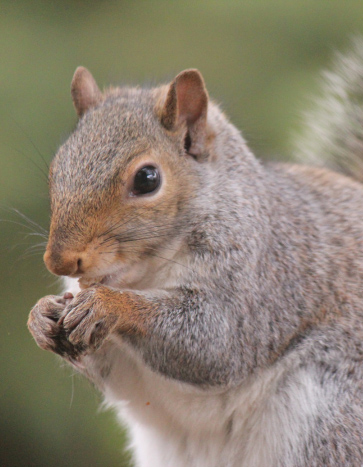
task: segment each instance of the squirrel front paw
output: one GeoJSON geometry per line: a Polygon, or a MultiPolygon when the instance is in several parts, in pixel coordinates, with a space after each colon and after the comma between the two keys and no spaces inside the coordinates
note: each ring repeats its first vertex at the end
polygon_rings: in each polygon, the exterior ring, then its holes
{"type": "Polygon", "coordinates": [[[66,337],[64,330],[59,326],[58,322],[68,304],[73,296],[70,294],[65,294],[63,297],[51,295],[40,299],[31,311],[29,317],[27,325],[30,331],[39,347],[45,350],[49,350],[63,356],[67,355],[71,356],[75,353],[73,347],[69,342],[66,337]]]}
{"type": "Polygon", "coordinates": [[[81,291],[67,306],[64,310],[58,322],[58,326],[63,329],[68,341],[74,348],[78,354],[87,354],[99,348],[114,329],[118,320],[118,316],[109,309],[107,297],[114,292],[103,286],[96,286],[81,291]]]}
{"type": "Polygon", "coordinates": [[[80,362],[79,357],[93,352],[101,346],[110,334],[116,331],[120,334],[138,333],[144,335],[147,331],[147,317],[155,313],[155,309],[139,296],[131,292],[119,292],[102,285],[95,285],[79,292],[75,298],[70,294],[66,294],[62,297],[52,296],[45,297],[38,302],[30,313],[28,324],[29,329],[38,344],[41,348],[55,352],[73,363],[80,362]]]}

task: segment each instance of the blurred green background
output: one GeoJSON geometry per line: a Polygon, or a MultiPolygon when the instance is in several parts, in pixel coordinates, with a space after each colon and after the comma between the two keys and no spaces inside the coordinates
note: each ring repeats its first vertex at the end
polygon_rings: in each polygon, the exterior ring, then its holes
{"type": "Polygon", "coordinates": [[[223,107],[260,157],[289,158],[291,135],[300,128],[302,110],[309,106],[307,97],[318,90],[317,72],[329,64],[333,50],[346,48],[351,34],[363,32],[363,1],[276,0],[224,1],[97,1],[93,0],[11,1],[2,0],[0,6],[0,207],[1,303],[0,326],[0,466],[130,466],[125,450],[125,438],[112,413],[99,410],[101,398],[90,385],[63,365],[56,357],[37,348],[26,328],[27,315],[33,304],[42,296],[58,292],[57,280],[48,273],[42,263],[42,246],[27,251],[28,247],[42,240],[30,235],[24,219],[10,209],[15,208],[47,229],[48,224],[46,164],[77,122],[69,91],[72,75],[78,65],[88,66],[101,86],[111,84],[150,84],[168,80],[184,68],[197,67],[202,71],[210,93],[223,107]]]}

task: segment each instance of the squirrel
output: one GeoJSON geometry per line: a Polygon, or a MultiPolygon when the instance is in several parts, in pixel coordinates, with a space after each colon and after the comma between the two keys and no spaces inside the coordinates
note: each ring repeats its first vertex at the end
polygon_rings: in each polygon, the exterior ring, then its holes
{"type": "Polygon", "coordinates": [[[362,107],[363,83],[363,42],[357,42],[353,53],[337,60],[321,108],[334,106],[321,114],[324,121],[312,122],[300,148],[307,148],[312,141],[319,142],[319,128],[327,138],[316,145],[316,159],[329,157],[333,143],[336,156],[349,154],[358,164],[346,175],[325,168],[282,163],[261,163],[249,149],[244,139],[208,95],[202,75],[195,68],[182,71],[171,83],[154,88],[114,87],[101,92],[88,69],[78,67],[71,83],[71,94],[79,120],[76,129],[54,157],[49,174],[51,225],[44,260],[49,272],[65,277],[65,295],[43,297],[30,312],[28,326],[38,346],[61,356],[93,383],[129,429],[135,465],[142,467],[238,467],[361,466],[363,462],[363,194],[362,107]]]}

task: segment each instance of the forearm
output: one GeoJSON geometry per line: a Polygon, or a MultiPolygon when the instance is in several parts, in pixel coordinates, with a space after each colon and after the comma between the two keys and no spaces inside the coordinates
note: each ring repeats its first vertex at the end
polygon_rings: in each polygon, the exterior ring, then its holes
{"type": "Polygon", "coordinates": [[[200,385],[226,386],[234,383],[246,376],[242,345],[244,340],[231,310],[223,297],[218,299],[211,293],[207,293],[202,290],[180,288],[168,291],[157,290],[151,291],[120,291],[103,286],[95,286],[84,290],[77,294],[75,298],[54,315],[47,298],[41,299],[32,311],[30,316],[31,330],[39,345],[75,362],[81,362],[83,355],[91,355],[111,340],[117,338],[128,343],[151,369],[173,379],[200,385]],[[46,346],[41,345],[44,338],[50,343],[46,346]],[[44,322],[49,328],[44,330],[44,322]],[[62,347],[58,342],[61,336],[62,347]],[[48,318],[50,312],[53,318],[48,318]],[[65,347],[69,352],[64,353],[65,347]]]}
{"type": "Polygon", "coordinates": [[[236,376],[236,366],[240,360],[236,334],[237,330],[232,321],[228,309],[223,309],[213,297],[200,290],[180,288],[169,291],[118,291],[101,285],[81,291],[66,310],[58,324],[64,328],[69,341],[82,353],[90,353],[100,347],[108,336],[118,337],[131,345],[148,366],[168,377],[190,383],[202,385],[229,385],[236,376]]]}
{"type": "Polygon", "coordinates": [[[117,332],[124,339],[140,354],[147,365],[168,377],[190,383],[202,385],[229,385],[235,377],[236,369],[236,330],[228,316],[228,310],[224,310],[215,303],[211,303],[210,297],[201,291],[181,288],[168,292],[138,292],[132,296],[139,298],[137,316],[142,316],[141,324],[138,332],[136,328],[131,328],[131,332],[125,331],[121,326],[117,332]]]}

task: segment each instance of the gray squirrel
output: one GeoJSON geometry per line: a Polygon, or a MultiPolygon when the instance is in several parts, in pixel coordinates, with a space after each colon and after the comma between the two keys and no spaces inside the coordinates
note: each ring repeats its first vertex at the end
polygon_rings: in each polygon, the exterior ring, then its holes
{"type": "Polygon", "coordinates": [[[324,168],[278,163],[262,165],[252,154],[241,135],[208,96],[201,74],[196,70],[182,71],[170,84],[151,89],[111,88],[101,92],[87,68],[77,68],[70,91],[79,117],[78,127],[56,154],[50,169],[51,226],[44,261],[51,272],[65,277],[65,295],[43,297],[32,310],[27,324],[39,347],[60,355],[95,384],[129,429],[136,467],[236,467],[363,466],[363,210],[363,80],[363,42],[356,40],[353,51],[337,60],[318,110],[310,114],[306,136],[300,141],[300,156],[329,161],[346,175],[324,168]]]}

